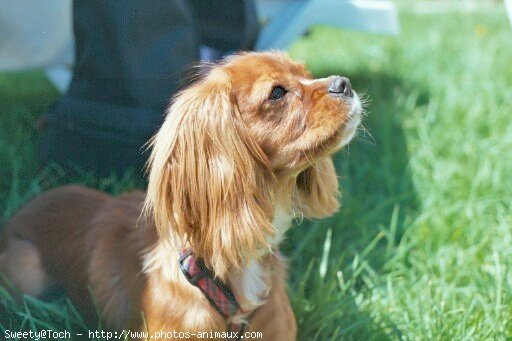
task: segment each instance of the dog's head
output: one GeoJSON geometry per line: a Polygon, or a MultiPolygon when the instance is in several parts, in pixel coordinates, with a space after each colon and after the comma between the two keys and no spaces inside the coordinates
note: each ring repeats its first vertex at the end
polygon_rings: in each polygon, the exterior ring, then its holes
{"type": "Polygon", "coordinates": [[[338,207],[338,183],[330,155],[351,140],[360,121],[361,105],[347,78],[336,76],[314,80],[302,64],[292,62],[286,55],[279,53],[247,53],[231,57],[211,67],[201,79],[176,95],[169,109],[164,123],[152,142],[153,151],[149,163],[149,183],[146,207],[152,214],[161,237],[170,238],[176,235],[188,242],[218,276],[223,277],[228,269],[237,268],[269,248],[269,236],[276,234],[272,225],[277,202],[283,197],[282,188],[291,188],[288,198],[308,217],[320,217],[332,214],[338,207]]]}

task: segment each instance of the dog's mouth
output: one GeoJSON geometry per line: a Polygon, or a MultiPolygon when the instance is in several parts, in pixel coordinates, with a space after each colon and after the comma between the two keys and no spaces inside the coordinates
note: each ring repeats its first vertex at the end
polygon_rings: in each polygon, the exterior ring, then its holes
{"type": "Polygon", "coordinates": [[[354,91],[354,97],[350,101],[350,105],[351,107],[349,115],[349,119],[347,123],[343,127],[341,131],[341,139],[338,148],[342,148],[352,141],[357,131],[357,129],[362,119],[363,110],[361,101],[358,95],[354,91]]]}
{"type": "Polygon", "coordinates": [[[348,116],[349,117],[348,121],[344,123],[330,136],[318,144],[317,150],[321,155],[331,154],[344,147],[352,141],[362,120],[363,111],[362,104],[357,94],[354,91],[354,97],[349,100],[350,110],[348,116]]]}

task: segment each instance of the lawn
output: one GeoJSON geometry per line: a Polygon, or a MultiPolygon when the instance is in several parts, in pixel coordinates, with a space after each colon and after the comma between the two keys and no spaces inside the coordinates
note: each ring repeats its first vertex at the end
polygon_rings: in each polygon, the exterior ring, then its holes
{"type": "MultiPolygon", "coordinates": [[[[350,77],[355,89],[366,93],[368,116],[364,124],[369,133],[361,132],[356,140],[335,159],[341,177],[342,207],[337,215],[321,221],[299,221],[290,231],[282,250],[290,259],[289,291],[299,325],[300,340],[364,339],[504,339],[512,337],[512,33],[505,13],[498,1],[481,4],[468,9],[452,6],[437,10],[439,2],[431,6],[403,4],[400,8],[401,34],[395,38],[317,27],[290,49],[291,56],[305,61],[316,76],[342,74],[350,77]]],[[[39,170],[37,163],[37,119],[59,96],[40,72],[0,75],[0,227],[27,199],[42,191],[70,180],[57,166],[39,170]]],[[[0,292],[0,329],[45,329],[82,331],[87,329],[64,296],[42,301],[27,297],[24,305],[16,307],[5,293],[0,292]]],[[[116,193],[136,185],[129,175],[116,178],[98,179],[86,174],[73,180],[116,193]]]]}

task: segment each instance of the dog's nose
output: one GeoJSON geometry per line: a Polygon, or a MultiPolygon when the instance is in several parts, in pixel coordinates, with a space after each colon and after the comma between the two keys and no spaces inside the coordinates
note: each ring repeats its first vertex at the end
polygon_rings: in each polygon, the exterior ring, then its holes
{"type": "Polygon", "coordinates": [[[354,94],[351,87],[350,81],[348,78],[339,76],[338,76],[333,77],[333,78],[328,86],[328,91],[330,94],[337,95],[341,95],[346,96],[352,98],[354,94]]]}

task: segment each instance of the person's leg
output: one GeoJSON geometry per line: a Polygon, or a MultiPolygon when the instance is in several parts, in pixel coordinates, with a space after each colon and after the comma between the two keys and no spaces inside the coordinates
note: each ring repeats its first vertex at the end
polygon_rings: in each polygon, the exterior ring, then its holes
{"type": "Polygon", "coordinates": [[[207,45],[223,52],[241,49],[248,50],[252,49],[258,36],[259,28],[254,0],[224,0],[220,1],[188,0],[191,6],[198,25],[198,34],[200,39],[201,45],[207,45]]]}
{"type": "Polygon", "coordinates": [[[74,30],[76,45],[76,63],[72,81],[68,91],[48,114],[47,129],[44,133],[41,150],[41,159],[44,164],[55,162],[64,166],[73,165],[105,175],[113,171],[122,172],[129,168],[139,169],[145,160],[140,149],[161,123],[162,114],[172,95],[177,89],[183,70],[198,58],[198,39],[195,32],[192,12],[185,0],[154,0],[150,1],[128,0],[123,1],[75,0],[73,4],[74,30]]]}

